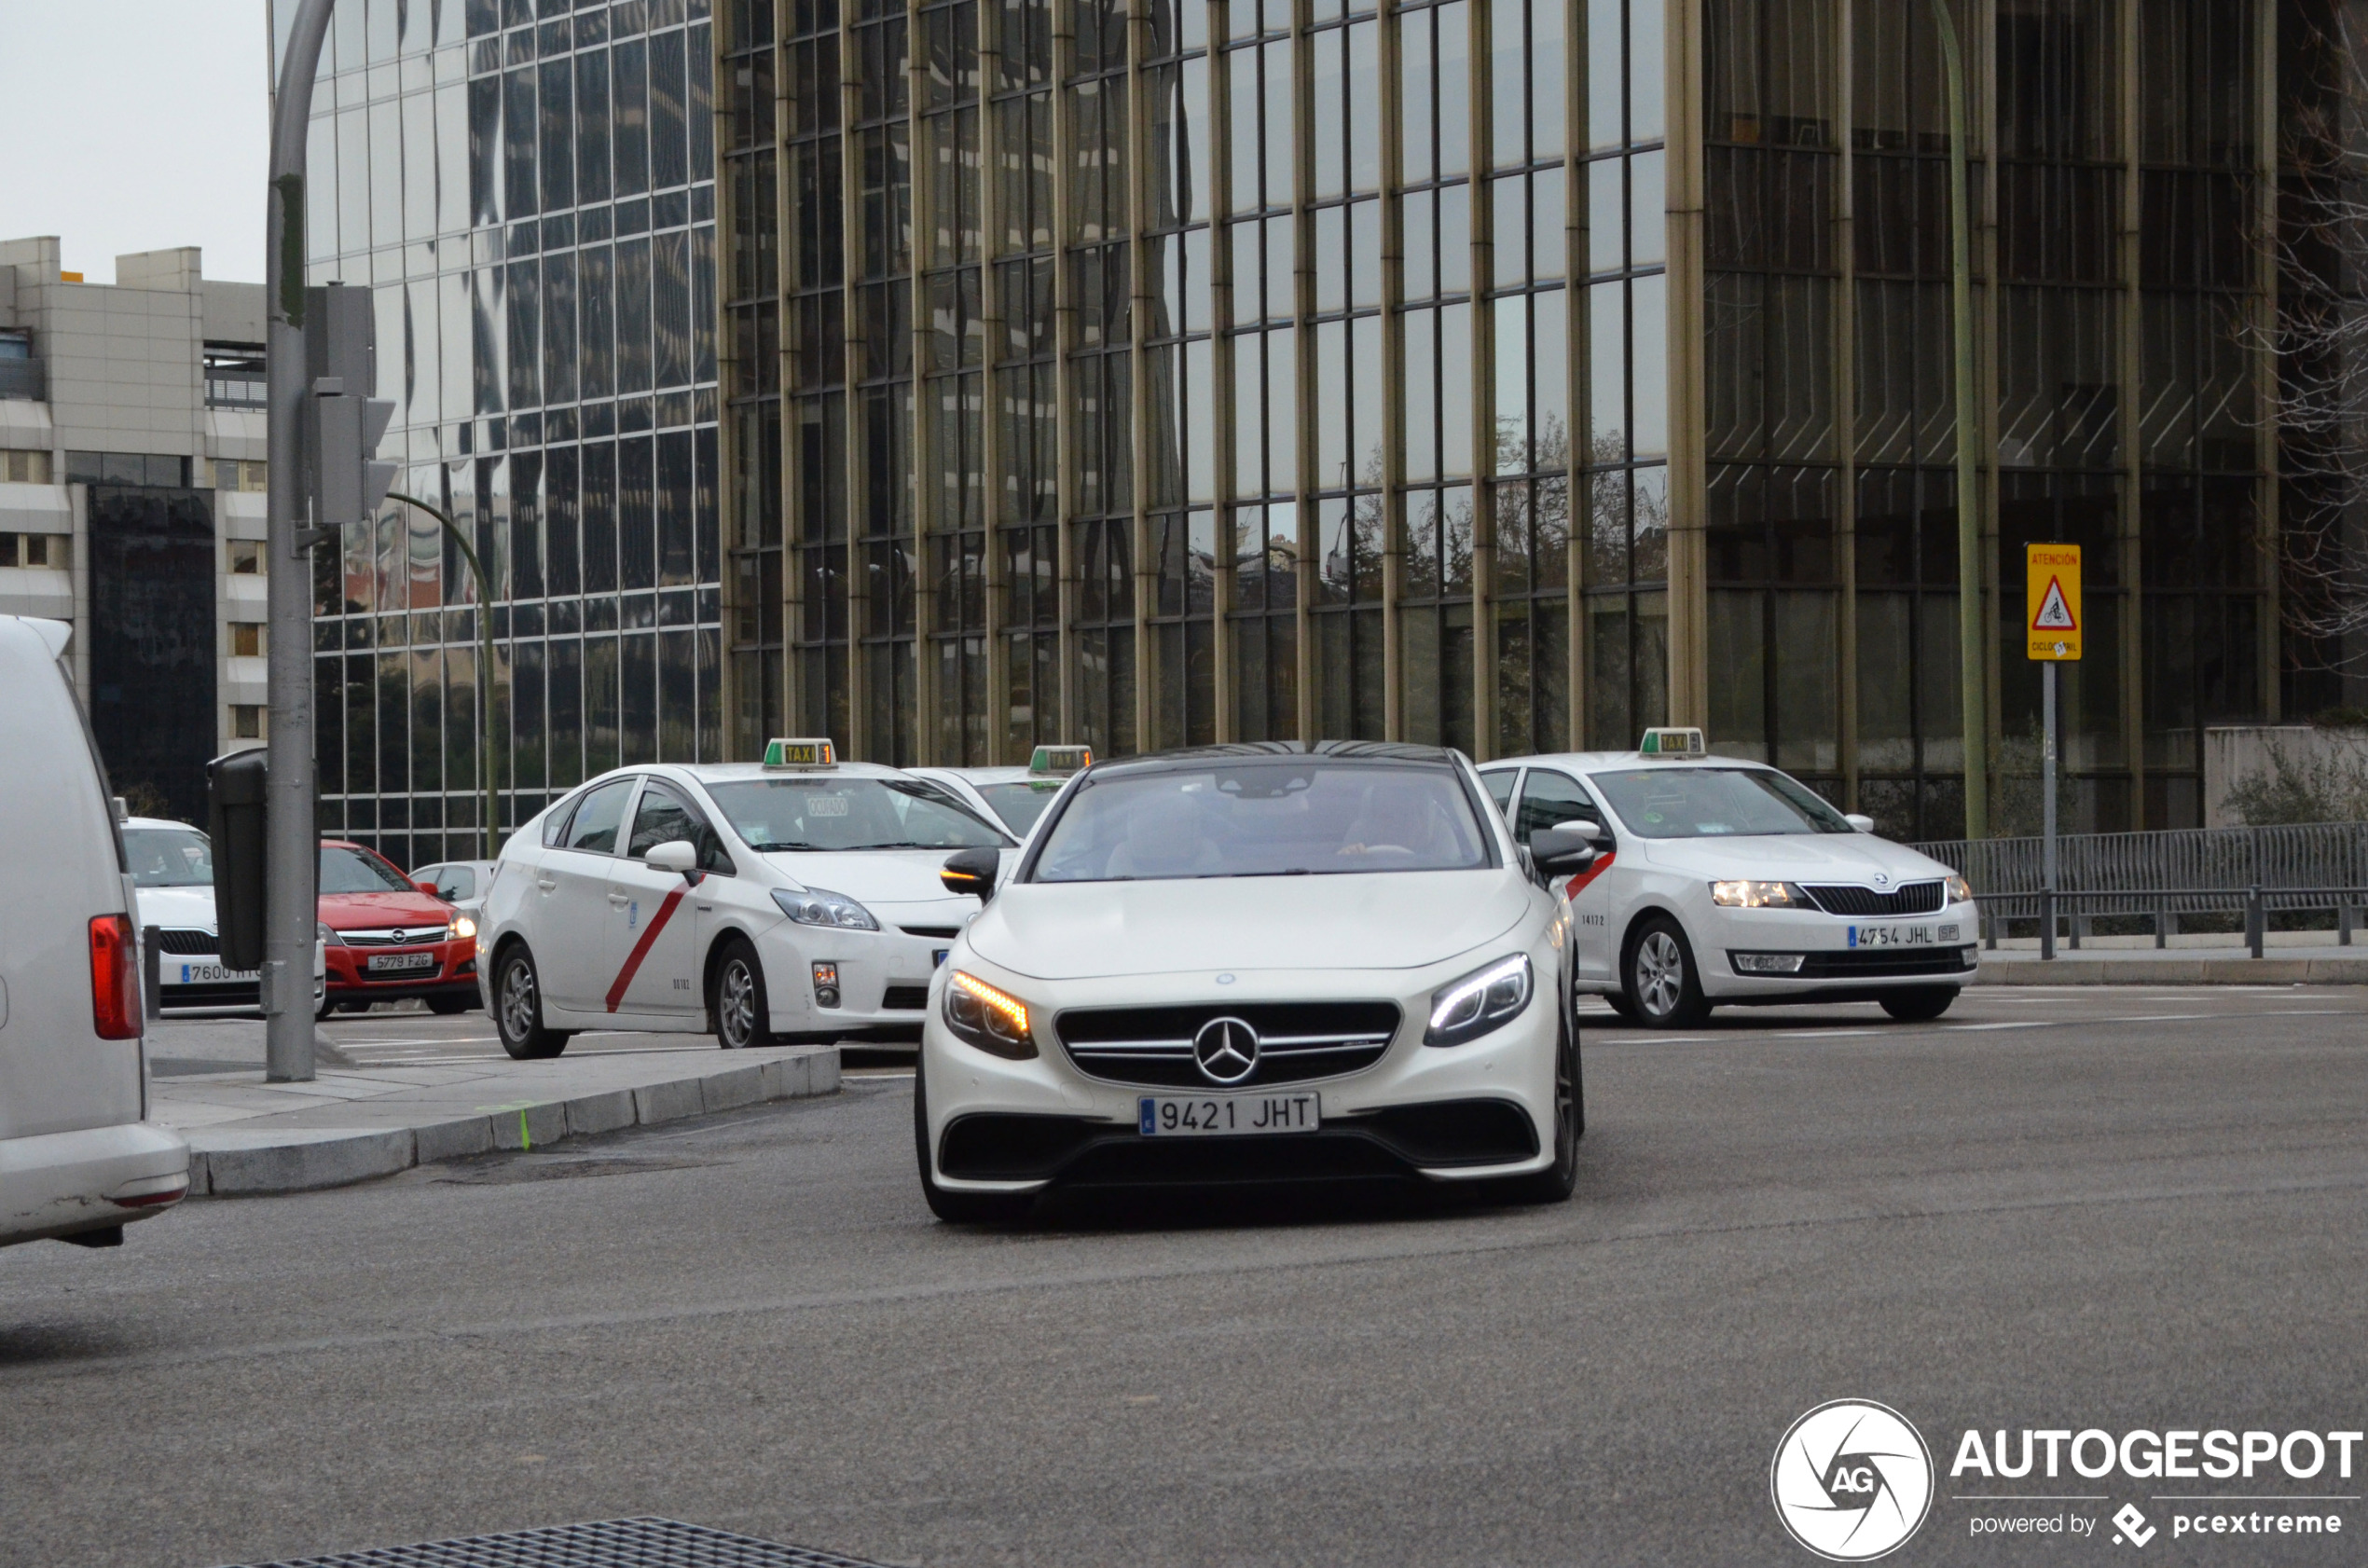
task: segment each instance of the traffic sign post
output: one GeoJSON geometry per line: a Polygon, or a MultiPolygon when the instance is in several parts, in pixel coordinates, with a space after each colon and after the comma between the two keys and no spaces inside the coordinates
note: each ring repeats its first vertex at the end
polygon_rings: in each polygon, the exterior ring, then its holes
{"type": "Polygon", "coordinates": [[[2058,868],[2057,771],[2058,767],[2058,665],[2081,659],[2083,628],[2081,548],[2077,544],[2034,543],[2027,544],[2027,656],[2043,666],[2043,807],[2044,839],[2041,952],[2043,962],[2055,958],[2058,868]]]}

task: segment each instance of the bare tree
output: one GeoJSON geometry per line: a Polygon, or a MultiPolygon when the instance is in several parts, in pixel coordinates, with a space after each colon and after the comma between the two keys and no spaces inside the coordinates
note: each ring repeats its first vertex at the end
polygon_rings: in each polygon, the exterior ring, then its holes
{"type": "Polygon", "coordinates": [[[2283,486],[2280,600],[2291,657],[2299,667],[2368,674],[2368,8],[2358,0],[2306,0],[2288,12],[2298,26],[2283,87],[2282,185],[2276,228],[2260,239],[2279,274],[2279,308],[2272,334],[2279,375],[2278,420],[2283,486]]]}

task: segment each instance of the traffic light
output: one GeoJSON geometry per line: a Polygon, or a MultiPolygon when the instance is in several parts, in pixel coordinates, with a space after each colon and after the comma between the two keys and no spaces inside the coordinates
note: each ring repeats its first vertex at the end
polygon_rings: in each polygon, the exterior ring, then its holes
{"type": "Polygon", "coordinates": [[[392,402],[375,398],[377,373],[374,308],[370,290],[335,283],[307,289],[305,485],[315,528],[338,528],[368,519],[382,501],[396,476],[397,463],[377,461],[375,453],[394,411],[392,402]]]}

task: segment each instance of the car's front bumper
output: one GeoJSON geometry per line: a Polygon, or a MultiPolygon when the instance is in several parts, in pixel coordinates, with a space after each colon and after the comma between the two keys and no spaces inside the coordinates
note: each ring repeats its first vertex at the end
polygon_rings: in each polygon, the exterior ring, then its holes
{"type": "Polygon", "coordinates": [[[1329,999],[1396,1001],[1402,1019],[1379,1062],[1341,1076],[1280,1082],[1166,1087],[1108,1081],[1080,1069],[1056,1038],[1058,1011],[1068,1008],[1210,1004],[1211,977],[1205,973],[1060,983],[1055,989],[957,956],[954,963],[1040,1009],[1036,1057],[1014,1062],[969,1046],[948,1029],[938,1006],[943,982],[933,987],[920,1052],[934,1177],[949,1190],[1023,1193],[1055,1186],[1118,1186],[1411,1177],[1451,1182],[1527,1174],[1551,1163],[1558,991],[1551,964],[1540,964],[1531,1000],[1521,1014],[1479,1039],[1455,1047],[1426,1047],[1422,1038],[1433,990],[1459,978],[1478,961],[1470,955],[1431,970],[1322,975],[1244,973],[1222,996],[1229,1006],[1329,999]],[[1305,1093],[1319,1095],[1321,1126],[1315,1133],[1219,1137],[1148,1136],[1139,1132],[1138,1107],[1144,1096],[1305,1093]]]}
{"type": "Polygon", "coordinates": [[[1972,901],[1950,904],[1930,915],[1850,918],[1810,910],[1728,909],[1706,902],[1687,920],[1705,996],[1719,1002],[1873,999],[1900,989],[1971,983],[1978,970],[1978,918],[1972,901]]]}
{"type": "Polygon", "coordinates": [[[337,1002],[386,1001],[452,995],[478,996],[475,942],[468,938],[404,947],[331,946],[326,949],[326,981],[329,998],[337,1002]],[[373,975],[368,967],[370,957],[426,954],[434,957],[434,968],[373,975]]]}
{"type": "Polygon", "coordinates": [[[906,1042],[918,1040],[935,971],[954,945],[964,919],[976,909],[974,901],[944,904],[900,905],[884,903],[869,906],[882,926],[878,931],[805,926],[785,919],[764,931],[756,942],[765,971],[774,1030],[788,1035],[820,1034],[906,1042]],[[837,1001],[825,1006],[818,994],[816,969],[827,964],[837,976],[837,1001]]]}

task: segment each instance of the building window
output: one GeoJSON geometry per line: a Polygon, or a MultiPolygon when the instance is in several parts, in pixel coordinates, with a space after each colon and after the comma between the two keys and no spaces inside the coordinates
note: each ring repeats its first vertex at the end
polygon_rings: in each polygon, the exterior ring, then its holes
{"type": "Polygon", "coordinates": [[[232,721],[232,737],[240,739],[262,739],[262,722],[263,708],[258,705],[234,705],[231,709],[232,721]]]}
{"type": "Polygon", "coordinates": [[[49,567],[63,568],[69,564],[69,543],[64,537],[41,534],[0,534],[0,566],[49,567]]]}
{"type": "Polygon", "coordinates": [[[219,459],[213,461],[214,488],[217,491],[262,493],[268,488],[268,462],[219,459]]]}
{"type": "Polygon", "coordinates": [[[230,652],[232,656],[244,657],[261,656],[263,650],[263,624],[256,622],[232,622],[230,626],[230,652]]]}
{"type": "Polygon", "coordinates": [[[0,482],[39,484],[51,484],[52,468],[51,454],[45,450],[0,450],[0,482]]]}
{"type": "Polygon", "coordinates": [[[228,546],[228,571],[234,574],[262,574],[264,570],[262,543],[257,541],[230,541],[228,546]]]}

